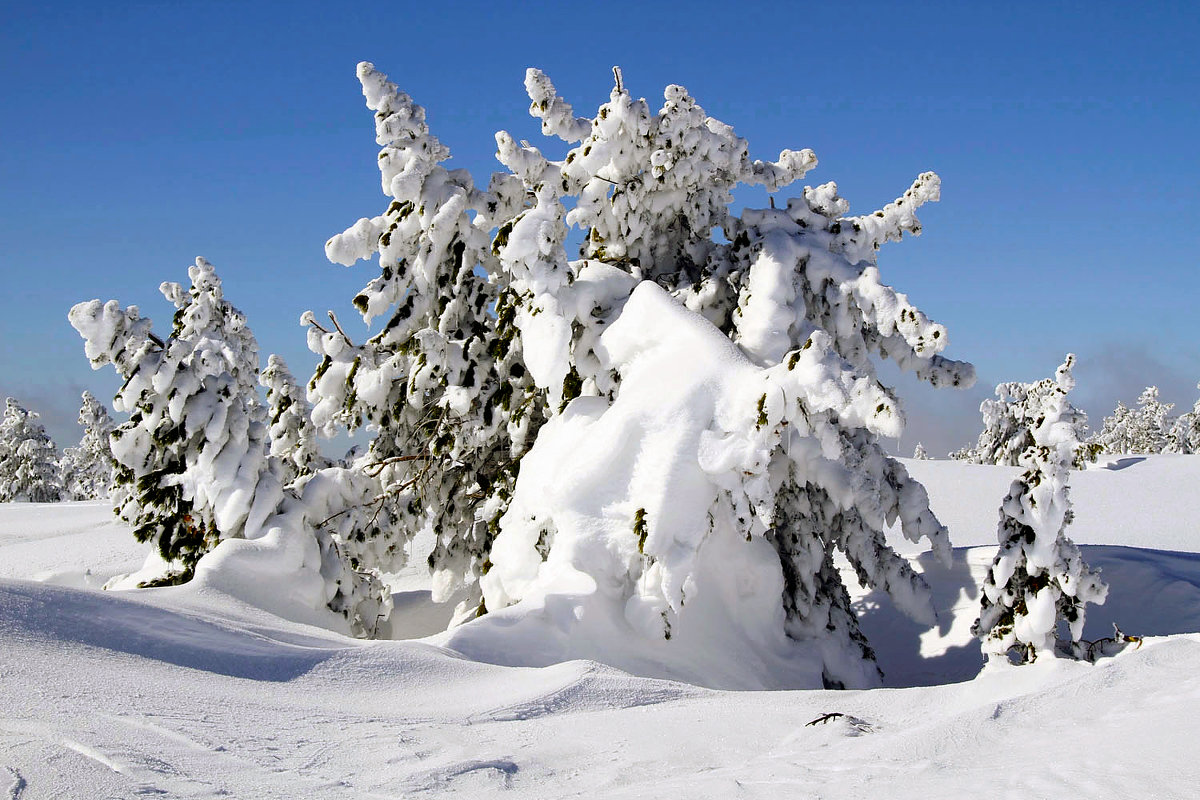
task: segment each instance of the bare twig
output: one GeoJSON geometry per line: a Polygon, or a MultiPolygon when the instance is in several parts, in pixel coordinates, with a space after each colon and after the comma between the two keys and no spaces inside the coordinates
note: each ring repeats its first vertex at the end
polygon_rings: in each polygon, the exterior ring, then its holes
{"type": "Polygon", "coordinates": [[[332,310],[328,310],[327,314],[338,332],[345,340],[349,345],[354,346],[351,339],[342,328],[335,314],[332,310]]]}

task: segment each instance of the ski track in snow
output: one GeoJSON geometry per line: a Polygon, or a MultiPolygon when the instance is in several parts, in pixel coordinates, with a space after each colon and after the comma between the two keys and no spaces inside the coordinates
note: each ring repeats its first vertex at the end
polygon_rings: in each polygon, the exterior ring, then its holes
{"type": "MultiPolygon", "coordinates": [[[[40,572],[56,575],[102,559],[136,565],[137,553],[112,554],[117,532],[102,505],[3,507],[0,517],[0,754],[10,800],[50,798],[331,798],[469,797],[604,798],[970,797],[1192,798],[1200,792],[1194,729],[1200,702],[1200,554],[1149,549],[1198,550],[1187,509],[1173,511],[1138,471],[1163,469],[1153,458],[1081,481],[1081,493],[1159,505],[1141,521],[1127,507],[1102,531],[1097,513],[1081,514],[1085,558],[1101,567],[1113,588],[1109,604],[1089,611],[1089,635],[1102,634],[1113,618],[1129,632],[1152,634],[1142,647],[1092,665],[1052,661],[979,671],[979,652],[966,631],[978,605],[978,580],[991,558],[991,547],[959,548],[949,568],[918,558],[934,585],[939,628],[923,632],[861,589],[854,599],[893,688],[876,691],[719,691],[631,676],[594,662],[570,662],[542,668],[502,667],[470,661],[448,650],[415,641],[362,643],[276,619],[228,600],[167,591],[112,593],[10,579],[40,572]],[[842,715],[816,725],[806,724],[834,711],[842,715]]],[[[996,505],[1009,479],[1002,470],[922,461],[936,504],[965,520],[968,503],[996,505]],[[951,507],[956,478],[964,476],[959,507],[951,507]]],[[[1190,477],[1200,479],[1199,456],[1190,477]]]]}

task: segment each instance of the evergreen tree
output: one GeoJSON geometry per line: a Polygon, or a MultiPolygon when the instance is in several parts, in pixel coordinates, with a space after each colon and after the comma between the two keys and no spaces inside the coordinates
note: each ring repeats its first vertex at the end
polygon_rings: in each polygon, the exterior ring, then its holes
{"type": "Polygon", "coordinates": [[[948,459],[969,463],[980,463],[978,453],[969,445],[948,453],[948,459]]]}
{"type": "MultiPolygon", "coordinates": [[[[936,386],[969,386],[975,375],[970,365],[942,358],[946,332],[880,280],[875,254],[882,243],[920,232],[915,208],[939,196],[938,176],[924,173],[901,198],[875,213],[851,218],[833,183],[809,189],[783,207],[731,213],[732,189],[739,184],[778,189],[801,178],[817,162],[811,151],[784,151],[776,162],[752,161],[745,141],[703,111],[681,86],[669,86],[658,114],[625,91],[619,71],[612,95],[593,118],[577,118],[546,76],[530,69],[525,85],[544,132],[573,145],[560,162],[503,132],[497,134],[498,158],[513,174],[493,177],[486,191],[440,165],[449,153],[428,131],[422,110],[367,63],[358,68],[368,106],[375,111],[384,191],[393,200],[384,215],[361,221],[326,245],[331,260],[346,264],[379,253],[381,274],[354,300],[366,319],[391,312],[384,329],[361,346],[353,343],[333,318],[329,329],[308,315],[310,348],[324,358],[310,386],[316,425],[368,425],[379,432],[363,468],[376,471],[399,508],[405,537],[427,520],[440,535],[432,566],[471,563],[460,575],[485,574],[483,610],[519,601],[530,570],[568,544],[567,537],[533,536],[529,551],[500,562],[490,540],[509,504],[518,463],[544,421],[555,418],[580,395],[610,400],[620,394],[622,377],[599,340],[639,286],[660,286],[678,307],[703,315],[765,370],[765,392],[748,417],[750,428],[729,433],[767,441],[768,462],[732,472],[711,519],[774,545],[786,586],[782,601],[788,635],[829,646],[828,685],[870,684],[878,675],[833,561],[834,550],[845,553],[864,581],[887,590],[914,617],[933,619],[924,582],[884,541],[886,523],[899,517],[906,537],[929,537],[939,554],[948,555],[946,532],[930,511],[924,489],[881,449],[879,435],[897,436],[904,423],[897,400],[875,377],[874,358],[889,358],[936,386]],[[583,231],[582,259],[568,260],[564,245],[570,227],[583,231]],[[776,397],[796,398],[785,408],[776,397]]],[[[666,598],[665,620],[683,607],[676,574],[662,584],[636,579],[641,590],[666,598]]],[[[667,544],[649,532],[637,549],[650,559],[667,544]]],[[[499,536],[521,541],[502,521],[499,536]]]]}
{"type": "Polygon", "coordinates": [[[1193,453],[1200,453],[1200,400],[1197,400],[1191,411],[1185,413],[1176,418],[1171,425],[1165,452],[1184,454],[1193,453]]]}
{"type": "Polygon", "coordinates": [[[270,455],[280,460],[284,484],[289,484],[299,477],[330,466],[329,461],[320,454],[315,428],[311,420],[311,408],[282,357],[272,353],[259,381],[267,390],[267,414],[269,426],[270,455]]]}
{"type": "MultiPolygon", "coordinates": [[[[522,179],[535,204],[516,219],[499,251],[501,264],[522,304],[516,316],[534,382],[549,395],[551,412],[576,395],[619,396],[621,378],[597,352],[600,335],[636,287],[648,281],[664,289],[680,304],[706,318],[766,370],[768,384],[749,420],[754,428],[729,434],[767,438],[768,462],[730,471],[728,492],[709,513],[715,527],[730,525],[743,537],[764,536],[776,549],[784,579],[785,630],[795,640],[821,642],[840,653],[825,664],[828,685],[868,685],[878,674],[833,561],[834,550],[844,553],[867,584],[880,587],[916,618],[932,620],[925,583],[884,541],[885,520],[899,518],[906,537],[929,537],[937,552],[947,555],[946,532],[929,509],[925,490],[882,450],[879,435],[898,436],[904,421],[896,398],[876,379],[874,358],[888,358],[935,386],[970,386],[974,368],[943,358],[946,332],[881,281],[875,257],[881,244],[921,231],[914,210],[939,196],[938,176],[925,172],[899,199],[873,214],[852,218],[834,183],[806,189],[784,207],[731,213],[732,190],[739,184],[777,190],[803,177],[817,162],[811,150],[783,151],[774,163],[750,159],[746,142],[728,126],[708,116],[682,86],[668,86],[658,113],[626,91],[619,70],[611,96],[592,119],[577,118],[544,74],[531,69],[526,80],[533,115],[542,119],[543,131],[574,145],[561,162],[550,162],[537,150],[498,133],[499,159],[522,179]],[[582,259],[569,263],[563,247],[566,225],[583,230],[582,259]],[[835,401],[821,389],[832,384],[855,389],[835,401]],[[539,343],[537,363],[529,354],[533,340],[539,343]]],[[[520,599],[522,580],[503,581],[528,571],[523,563],[502,564],[495,555],[484,589],[488,606],[520,599]]],[[[637,578],[638,592],[663,598],[667,620],[682,612],[684,575],[661,573],[661,582],[637,578]]],[[[667,543],[649,532],[640,552],[661,563],[667,543]]],[[[560,528],[549,548],[573,546],[560,528]]]]}
{"type": "Polygon", "coordinates": [[[1132,410],[1119,401],[1113,415],[1105,418],[1101,429],[1091,442],[1102,452],[1113,454],[1131,453],[1136,454],[1154,454],[1163,452],[1167,446],[1169,430],[1168,415],[1173,405],[1160,402],[1158,387],[1151,386],[1146,388],[1138,398],[1138,406],[1132,410]]]}
{"type": "MultiPolygon", "coordinates": [[[[1045,392],[1054,391],[1054,384],[1043,380],[1031,383],[1009,382],[998,384],[995,389],[995,399],[985,399],[980,406],[984,427],[975,446],[968,451],[963,459],[973,463],[1012,466],[1020,466],[1022,454],[1033,444],[1033,431],[1036,420],[1043,411],[1046,401],[1045,392]]],[[[1082,469],[1097,456],[1097,447],[1085,442],[1087,435],[1087,414],[1068,402],[1063,409],[1063,421],[1071,424],[1079,445],[1073,461],[1075,468],[1082,469]]]]}
{"type": "MultiPolygon", "coordinates": [[[[315,425],[329,435],[339,426],[372,428],[376,437],[354,467],[382,487],[360,520],[372,529],[352,534],[379,560],[372,565],[390,571],[403,563],[405,542],[417,531],[431,525],[438,542],[429,557],[436,599],[445,599],[465,582],[471,586],[485,567],[491,539],[515,478],[517,462],[545,417],[545,400],[533,392],[513,318],[517,304],[513,292],[503,290],[493,236],[501,241],[500,226],[527,204],[524,186],[513,176],[494,175],[487,189],[477,188],[467,172],[442,167],[450,152],[428,131],[423,109],[367,63],[357,70],[368,106],[375,114],[383,192],[392,200],[383,215],[361,221],[326,244],[329,259],[347,265],[378,253],[380,272],[353,300],[367,324],[386,314],[386,324],[366,342],[356,346],[332,316],[328,329],[307,314],[309,347],[323,359],[309,385],[315,425]]],[[[478,589],[459,611],[467,616],[478,609],[478,589]]],[[[337,523],[356,529],[348,512],[337,523]]]]}
{"type": "Polygon", "coordinates": [[[68,496],[73,500],[108,499],[113,486],[116,463],[111,451],[110,437],[116,427],[107,410],[90,392],[86,391],[82,394],[83,403],[77,420],[84,428],[84,433],[77,447],[65,449],[62,463],[63,482],[68,496]]]}
{"type": "Polygon", "coordinates": [[[11,397],[6,400],[5,416],[0,424],[0,502],[57,502],[64,499],[64,495],[56,447],[38,420],[39,415],[26,409],[11,397]]]}
{"type": "MultiPolygon", "coordinates": [[[[133,526],[138,541],[151,541],[172,570],[154,583],[173,583],[190,580],[201,558],[224,539],[261,538],[274,528],[315,538],[319,562],[295,567],[320,571],[317,580],[325,583],[328,608],[345,616],[356,633],[369,634],[391,606],[373,574],[353,571],[330,534],[316,525],[298,496],[283,489],[281,462],[270,457],[266,410],[257,396],[258,347],[242,313],[224,299],[221,282],[211,264],[200,258],[189,270],[190,288],[164,282],[159,289],[176,307],[171,335],[164,340],[154,336],[134,305],[122,310],[116,301],[79,303],[68,315],[71,323],[85,340],[85,350],[95,369],[110,363],[125,380],[113,405],[130,416],[111,436],[118,485],[128,487],[126,498],[116,512],[133,526]]],[[[325,502],[311,501],[312,514],[327,514],[339,483],[321,493],[325,502]]]]}
{"type": "Polygon", "coordinates": [[[923,446],[922,442],[918,442],[914,449],[913,458],[915,460],[930,460],[930,457],[923,446]]]}
{"type": "Polygon", "coordinates": [[[1068,486],[1069,473],[1078,445],[1072,409],[1066,398],[1075,383],[1071,373],[1075,357],[1069,354],[1053,380],[1045,380],[1036,385],[1036,393],[1043,403],[1030,420],[1032,444],[1020,455],[1020,465],[1026,470],[1013,482],[1000,510],[999,549],[983,583],[981,612],[972,630],[983,642],[987,655],[1001,657],[1010,654],[1022,664],[1056,651],[1070,655],[1080,651],[1087,602],[1104,603],[1108,589],[1084,562],[1076,545],[1064,533],[1072,518],[1068,486]],[[1057,622],[1065,621],[1070,639],[1057,644],[1057,622]]]}
{"type": "Polygon", "coordinates": [[[117,428],[111,438],[119,485],[131,487],[117,514],[133,527],[137,540],[153,542],[163,559],[179,569],[169,580],[189,580],[198,559],[222,538],[240,537],[247,522],[256,528],[279,500],[279,487],[265,459],[266,430],[256,388],[258,350],[242,313],[224,299],[221,283],[210,263],[199,258],[189,270],[191,289],[165,281],[159,291],[177,307],[170,336],[164,341],[152,335],[134,307],[120,309],[114,301],[103,307],[97,300],[73,308],[69,319],[86,341],[94,368],[112,362],[126,381],[114,401],[115,409],[129,413],[129,420],[117,428]]]}

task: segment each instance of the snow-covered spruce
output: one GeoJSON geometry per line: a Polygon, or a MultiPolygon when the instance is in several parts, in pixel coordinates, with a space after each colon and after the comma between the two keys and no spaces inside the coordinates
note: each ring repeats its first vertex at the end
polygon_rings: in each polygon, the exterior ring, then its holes
{"type": "Polygon", "coordinates": [[[1070,353],[1053,378],[1038,382],[1030,394],[1042,398],[1029,422],[1031,443],[1020,456],[1018,464],[1026,470],[1013,483],[1000,508],[999,549],[982,587],[982,610],[972,630],[982,640],[985,653],[998,659],[1010,655],[1023,664],[1044,655],[1077,655],[1086,649],[1081,641],[1087,603],[1104,603],[1108,588],[1084,562],[1076,545],[1064,533],[1073,516],[1067,483],[1078,446],[1075,420],[1066,396],[1075,384],[1071,371],[1075,358],[1070,353]],[[1059,643],[1056,631],[1059,621],[1065,622],[1070,639],[1059,643]]]}
{"type": "Polygon", "coordinates": [[[882,282],[874,260],[880,244],[920,230],[915,208],[938,197],[939,179],[927,172],[900,198],[875,214],[852,218],[834,183],[808,189],[783,207],[730,213],[731,191],[739,183],[777,190],[801,177],[817,163],[811,151],[784,151],[776,162],[751,161],[745,141],[703,111],[681,86],[669,86],[658,114],[618,84],[594,118],[577,118],[544,74],[530,69],[525,84],[544,131],[574,145],[559,162],[501,132],[497,155],[516,177],[493,177],[486,192],[435,164],[448,154],[425,127],[423,111],[371,67],[360,64],[360,79],[376,116],[385,191],[395,199],[384,216],[361,221],[326,246],[330,257],[345,264],[379,251],[382,274],[355,300],[368,317],[395,309],[382,334],[357,347],[338,328],[311,327],[309,346],[326,357],[311,386],[316,422],[366,423],[382,431],[376,462],[401,467],[388,483],[416,505],[409,513],[441,515],[441,543],[456,542],[479,563],[491,537],[476,532],[504,511],[481,585],[488,616],[456,630],[452,645],[507,658],[593,657],[628,667],[690,674],[703,683],[873,686],[880,678],[832,559],[845,553],[864,581],[887,590],[912,616],[931,622],[924,582],[884,543],[883,528],[898,518],[906,535],[947,553],[946,532],[930,512],[925,491],[880,447],[879,435],[898,436],[904,423],[896,398],[875,379],[875,358],[889,358],[936,386],[970,386],[973,368],[941,357],[946,332],[882,282]],[[707,674],[694,661],[714,649],[746,658],[741,674],[707,674]],[[541,644],[518,656],[504,651],[504,630],[541,627],[541,644]],[[509,500],[506,482],[542,416],[546,418],[509,500]],[[582,259],[568,260],[564,242],[571,226],[584,231],[582,259]],[[496,229],[489,248],[478,236],[496,229]],[[484,313],[493,295],[497,318],[484,313]]]}
{"type": "MultiPolygon", "coordinates": [[[[984,427],[974,448],[965,448],[950,457],[974,463],[1010,466],[1018,466],[1023,453],[1033,444],[1033,432],[1047,402],[1047,393],[1057,392],[1055,382],[1043,380],[1029,383],[1008,382],[997,385],[994,392],[996,399],[986,399],[979,405],[984,427]]],[[[1088,435],[1086,413],[1068,402],[1064,405],[1061,421],[1070,424],[1078,445],[1073,461],[1075,468],[1081,469],[1094,460],[1099,450],[1095,444],[1086,442],[1088,435]]]]}
{"type": "Polygon", "coordinates": [[[1192,410],[1180,415],[1171,425],[1166,446],[1164,452],[1181,454],[1200,453],[1200,399],[1198,399],[1193,406],[1192,410]]]}
{"type": "Polygon", "coordinates": [[[931,457],[928,454],[922,443],[918,442],[914,448],[913,459],[916,460],[930,460],[931,457]]]}
{"type": "MultiPolygon", "coordinates": [[[[430,558],[436,599],[446,599],[465,583],[471,589],[458,614],[472,617],[480,607],[476,578],[484,570],[496,522],[511,492],[518,462],[545,416],[545,398],[535,391],[522,360],[521,338],[513,321],[519,300],[504,284],[493,240],[502,225],[527,206],[525,189],[516,177],[496,173],[486,189],[476,187],[469,173],[442,167],[450,152],[429,131],[422,108],[366,62],[357,69],[368,107],[374,111],[383,191],[391,200],[383,215],[360,221],[325,245],[330,260],[347,265],[378,254],[380,272],[353,300],[367,324],[385,318],[382,330],[357,346],[332,317],[327,325],[306,314],[309,347],[322,359],[308,387],[316,426],[327,435],[339,426],[368,428],[376,434],[355,468],[384,487],[362,518],[375,521],[370,532],[357,532],[364,546],[371,542],[376,566],[389,571],[402,563],[406,540],[429,525],[438,539],[430,558]]],[[[346,514],[337,523],[354,529],[346,514]]]]}
{"type": "Polygon", "coordinates": [[[1164,404],[1159,399],[1159,389],[1155,386],[1145,388],[1139,397],[1137,407],[1132,409],[1119,402],[1112,415],[1104,418],[1101,429],[1091,441],[1102,453],[1123,454],[1127,453],[1148,454],[1162,453],[1167,448],[1168,436],[1171,426],[1168,421],[1168,415],[1174,404],[1164,404]]]}
{"type": "Polygon", "coordinates": [[[190,288],[164,282],[159,289],[177,307],[171,334],[165,340],[154,336],[135,306],[121,308],[116,301],[79,303],[68,316],[82,338],[94,369],[111,363],[124,380],[113,407],[130,415],[111,435],[119,485],[130,487],[117,513],[133,526],[138,540],[153,542],[156,551],[134,583],[178,583],[200,575],[233,591],[246,587],[257,595],[281,594],[268,609],[296,601],[313,611],[325,607],[345,617],[353,633],[371,633],[390,605],[375,575],[355,572],[343,558],[333,537],[316,525],[295,493],[283,489],[281,463],[270,456],[266,412],[257,395],[258,350],[243,314],[224,299],[221,282],[211,264],[200,258],[189,270],[190,288]],[[272,559],[280,583],[250,587],[268,574],[261,566],[246,572],[247,565],[272,559]],[[260,539],[255,546],[216,547],[219,542],[260,539]],[[228,581],[230,575],[242,575],[243,581],[228,581]],[[249,554],[239,562],[237,552],[249,554]]]}
{"type": "Polygon", "coordinates": [[[64,498],[57,448],[38,421],[39,415],[26,409],[12,397],[7,398],[3,419],[0,423],[0,502],[58,502],[64,498]]]}
{"type": "Polygon", "coordinates": [[[78,446],[65,449],[61,461],[62,480],[66,494],[72,500],[108,499],[113,488],[116,463],[111,450],[110,437],[116,426],[104,405],[86,390],[82,395],[83,403],[77,420],[85,429],[78,446]]]}
{"type": "Polygon", "coordinates": [[[288,485],[297,478],[330,466],[329,460],[321,455],[314,425],[311,420],[311,408],[283,358],[273,353],[260,376],[260,383],[266,390],[269,448],[270,455],[280,460],[283,482],[288,485]]]}

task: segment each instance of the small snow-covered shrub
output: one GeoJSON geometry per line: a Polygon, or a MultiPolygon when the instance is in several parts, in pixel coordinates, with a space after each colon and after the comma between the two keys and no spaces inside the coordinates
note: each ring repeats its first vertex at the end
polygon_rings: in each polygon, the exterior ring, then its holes
{"type": "Polygon", "coordinates": [[[1077,652],[1081,645],[1086,603],[1104,603],[1108,587],[1088,568],[1075,544],[1064,534],[1073,517],[1067,483],[1078,445],[1074,415],[1066,396],[1075,384],[1071,371],[1075,357],[1069,354],[1053,380],[1047,379],[1035,385],[1040,404],[1034,411],[1029,435],[1033,443],[1022,452],[1018,463],[1026,470],[1013,483],[1000,508],[999,549],[983,584],[981,613],[973,628],[990,657],[1011,655],[1019,662],[1031,662],[1041,655],[1077,652]],[[1065,622],[1069,638],[1059,645],[1056,630],[1059,621],[1065,622]]]}
{"type": "Polygon", "coordinates": [[[56,447],[38,420],[39,415],[26,409],[12,397],[7,398],[3,419],[0,423],[0,502],[57,502],[65,498],[56,447]]]}
{"type": "Polygon", "coordinates": [[[781,190],[817,165],[812,151],[783,151],[776,162],[755,161],[730,127],[708,116],[682,86],[668,86],[659,112],[629,94],[620,79],[594,118],[577,117],[544,73],[529,69],[525,86],[544,133],[568,144],[559,161],[501,131],[497,158],[509,169],[480,188],[467,174],[440,166],[450,153],[429,133],[423,110],[368,63],[358,74],[375,120],[387,210],[328,241],[326,254],[341,264],[379,254],[380,274],[354,300],[366,319],[391,315],[379,334],[356,346],[332,318],[329,329],[307,314],[310,346],[323,360],[309,387],[317,426],[364,425],[379,432],[364,466],[379,474],[407,535],[428,522],[439,536],[431,561],[442,593],[477,575],[483,602],[463,613],[491,612],[457,633],[453,645],[467,647],[503,630],[540,630],[518,649],[561,657],[587,656],[622,664],[682,664],[714,649],[746,657],[743,675],[699,679],[748,685],[788,672],[793,685],[874,685],[880,678],[833,560],[841,552],[866,583],[885,589],[913,617],[932,622],[925,583],[885,542],[883,529],[897,518],[909,539],[928,538],[942,556],[949,545],[923,490],[879,444],[904,429],[898,401],[876,378],[875,359],[889,358],[935,386],[969,386],[975,378],[970,365],[945,359],[946,332],[881,280],[875,256],[881,244],[921,231],[914,211],[940,194],[938,176],[925,172],[899,199],[871,215],[851,216],[834,183],[806,189],[782,207],[731,212],[732,190],[742,184],[781,190]],[[572,227],[582,233],[580,259],[569,259],[565,244],[572,227]]]}

